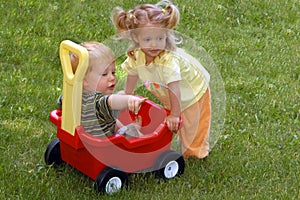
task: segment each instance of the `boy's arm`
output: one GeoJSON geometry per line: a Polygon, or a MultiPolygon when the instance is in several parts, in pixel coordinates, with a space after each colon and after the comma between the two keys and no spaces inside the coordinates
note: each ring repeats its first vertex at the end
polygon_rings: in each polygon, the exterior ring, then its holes
{"type": "Polygon", "coordinates": [[[122,110],[128,108],[129,110],[130,111],[136,114],[137,114],[139,110],[141,105],[146,99],[147,98],[142,98],[130,95],[125,95],[111,94],[108,99],[108,103],[110,106],[112,110],[122,110]]]}
{"type": "Polygon", "coordinates": [[[138,80],[138,76],[136,75],[128,75],[127,77],[125,89],[125,94],[132,94],[136,86],[138,80]]]}

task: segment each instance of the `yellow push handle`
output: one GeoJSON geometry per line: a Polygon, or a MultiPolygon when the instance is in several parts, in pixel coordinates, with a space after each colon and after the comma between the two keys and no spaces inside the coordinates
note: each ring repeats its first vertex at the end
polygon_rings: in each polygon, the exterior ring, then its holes
{"type": "Polygon", "coordinates": [[[86,71],[88,67],[89,61],[88,51],[83,47],[69,40],[63,40],[60,45],[60,58],[64,76],[63,79],[63,88],[62,111],[62,121],[61,128],[66,131],[72,135],[76,134],[75,133],[75,128],[80,125],[81,117],[82,90],[83,81],[86,71]],[[70,52],[71,52],[77,55],[79,59],[78,66],[74,74],[72,69],[70,57],[70,52]]]}

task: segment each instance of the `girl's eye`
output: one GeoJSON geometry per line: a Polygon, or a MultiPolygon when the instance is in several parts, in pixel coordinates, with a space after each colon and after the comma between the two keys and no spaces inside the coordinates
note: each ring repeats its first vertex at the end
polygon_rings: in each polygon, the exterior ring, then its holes
{"type": "Polygon", "coordinates": [[[102,76],[107,76],[107,73],[103,73],[102,76]]]}
{"type": "Polygon", "coordinates": [[[144,41],[146,42],[148,42],[152,39],[148,38],[145,38],[144,41]]]}
{"type": "Polygon", "coordinates": [[[112,75],[115,76],[116,72],[114,71],[113,70],[112,75]]]}
{"type": "Polygon", "coordinates": [[[161,36],[156,39],[159,41],[161,41],[165,39],[165,37],[163,36],[161,36]]]}

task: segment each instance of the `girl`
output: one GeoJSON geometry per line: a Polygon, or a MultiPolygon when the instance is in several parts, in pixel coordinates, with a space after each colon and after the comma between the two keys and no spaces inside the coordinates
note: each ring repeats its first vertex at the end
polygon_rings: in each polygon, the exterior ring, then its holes
{"type": "Polygon", "coordinates": [[[171,131],[178,131],[180,114],[183,122],[178,134],[181,142],[182,152],[185,158],[192,157],[190,156],[201,158],[208,156],[209,150],[208,138],[210,130],[210,120],[211,116],[210,107],[210,93],[208,85],[209,79],[209,75],[199,62],[194,58],[181,49],[176,48],[176,40],[173,30],[179,22],[180,14],[178,8],[169,1],[163,1],[156,4],[145,4],[139,5],[128,11],[126,11],[119,7],[115,8],[112,12],[112,20],[121,38],[133,41],[133,45],[129,48],[127,53],[128,57],[122,64],[122,68],[128,73],[125,90],[125,94],[132,94],[137,83],[138,79],[142,80],[146,88],[155,96],[170,110],[170,114],[166,119],[166,123],[171,131]]]}

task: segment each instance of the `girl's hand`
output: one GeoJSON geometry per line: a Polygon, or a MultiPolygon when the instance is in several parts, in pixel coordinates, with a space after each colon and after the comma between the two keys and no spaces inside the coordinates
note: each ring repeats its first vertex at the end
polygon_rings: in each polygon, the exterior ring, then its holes
{"type": "Polygon", "coordinates": [[[148,99],[146,98],[142,98],[134,96],[130,96],[128,100],[128,107],[129,111],[133,112],[136,116],[137,115],[140,109],[142,103],[146,101],[148,99]]]}
{"type": "Polygon", "coordinates": [[[179,127],[180,119],[180,117],[172,116],[174,115],[170,115],[166,117],[165,122],[167,125],[170,131],[175,132],[177,132],[179,127]]]}

